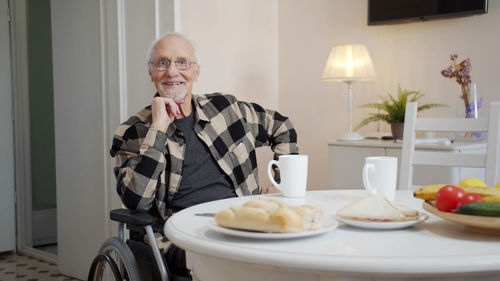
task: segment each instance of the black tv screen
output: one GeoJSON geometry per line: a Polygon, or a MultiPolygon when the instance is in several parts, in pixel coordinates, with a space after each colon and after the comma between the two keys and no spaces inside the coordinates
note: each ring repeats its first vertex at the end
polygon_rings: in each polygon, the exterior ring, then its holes
{"type": "Polygon", "coordinates": [[[444,17],[454,17],[475,14],[487,13],[488,7],[488,0],[368,0],[368,25],[390,24],[422,20],[426,20],[444,17]]]}

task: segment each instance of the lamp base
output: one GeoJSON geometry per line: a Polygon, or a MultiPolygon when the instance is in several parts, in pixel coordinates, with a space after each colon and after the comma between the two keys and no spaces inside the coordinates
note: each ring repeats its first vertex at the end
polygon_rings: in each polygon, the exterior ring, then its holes
{"type": "Polygon", "coordinates": [[[364,140],[364,137],[359,134],[355,132],[347,132],[339,138],[338,139],[338,140],[343,141],[359,141],[364,140]]]}

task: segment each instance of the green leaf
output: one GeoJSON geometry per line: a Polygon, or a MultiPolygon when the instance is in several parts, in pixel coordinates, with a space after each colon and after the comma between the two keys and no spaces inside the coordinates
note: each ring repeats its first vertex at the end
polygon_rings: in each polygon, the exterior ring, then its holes
{"type": "Polygon", "coordinates": [[[449,107],[448,105],[442,104],[427,104],[419,106],[418,105],[417,111],[420,112],[420,111],[429,109],[437,107],[449,107]]]}
{"type": "MultiPolygon", "coordinates": [[[[378,111],[375,113],[369,113],[367,118],[366,118],[358,124],[354,130],[356,130],[372,122],[384,121],[388,123],[399,122],[404,122],[406,106],[407,102],[417,102],[425,95],[419,91],[403,89],[399,84],[398,86],[398,92],[396,97],[392,96],[388,91],[386,96],[380,96],[381,102],[374,102],[365,104],[358,106],[361,108],[370,108],[378,111]]],[[[423,104],[418,107],[418,112],[437,107],[446,107],[449,105],[432,103],[430,104],[423,104]]]]}

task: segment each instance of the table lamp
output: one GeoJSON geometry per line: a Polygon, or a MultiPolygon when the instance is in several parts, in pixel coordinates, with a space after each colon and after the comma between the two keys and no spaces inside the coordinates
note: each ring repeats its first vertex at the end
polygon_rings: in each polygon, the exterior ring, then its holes
{"type": "Polygon", "coordinates": [[[357,133],[352,131],[352,83],[365,80],[374,80],[376,75],[373,63],[366,47],[366,46],[357,44],[351,45],[344,44],[333,46],[324,69],[321,80],[326,81],[342,81],[347,83],[349,103],[348,107],[349,119],[348,127],[349,131],[340,137],[339,140],[353,141],[365,139],[357,133]]]}

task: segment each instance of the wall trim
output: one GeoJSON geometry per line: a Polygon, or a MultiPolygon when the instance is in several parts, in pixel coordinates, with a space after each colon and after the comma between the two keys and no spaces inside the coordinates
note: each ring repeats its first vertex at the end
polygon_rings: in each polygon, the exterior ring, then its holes
{"type": "Polygon", "coordinates": [[[170,32],[181,32],[181,0],[155,0],[155,31],[156,39],[158,39],[162,36],[170,32]]]}
{"type": "Polygon", "coordinates": [[[117,22],[116,20],[117,38],[118,62],[119,84],[119,90],[120,118],[120,122],[124,122],[128,118],[127,114],[128,102],[128,95],[126,83],[127,71],[126,56],[125,58],[126,50],[126,36],[124,3],[123,0],[118,0],[116,10],[117,22]]]}
{"type": "Polygon", "coordinates": [[[111,222],[109,218],[109,210],[121,207],[121,202],[114,192],[115,178],[112,169],[114,162],[109,153],[109,149],[115,127],[127,118],[126,113],[127,103],[126,86],[124,77],[126,77],[124,50],[124,25],[123,0],[113,1],[100,0],[101,40],[101,69],[103,124],[103,149],[102,154],[105,172],[104,187],[105,204],[103,218],[105,218],[105,233],[106,237],[116,235],[117,230],[111,222]]]}

